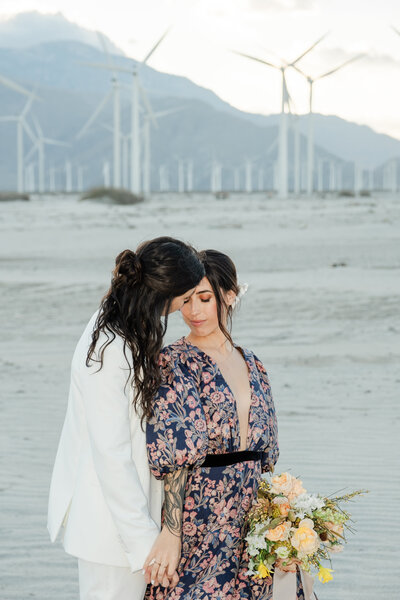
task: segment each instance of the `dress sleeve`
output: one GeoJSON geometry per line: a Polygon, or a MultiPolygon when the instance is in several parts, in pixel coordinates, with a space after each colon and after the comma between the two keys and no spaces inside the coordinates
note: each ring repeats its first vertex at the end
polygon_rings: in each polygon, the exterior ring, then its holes
{"type": "Polygon", "coordinates": [[[262,389],[264,393],[265,401],[266,405],[267,423],[269,430],[269,446],[267,451],[265,451],[262,463],[262,472],[273,471],[276,463],[279,457],[278,432],[276,413],[269,380],[266,370],[262,362],[254,355],[255,362],[259,376],[262,389]]]}
{"type": "Polygon", "coordinates": [[[159,479],[172,472],[182,468],[201,465],[207,453],[208,445],[208,437],[206,421],[198,391],[195,374],[191,375],[190,370],[186,369],[167,347],[160,356],[160,364],[162,372],[162,383],[154,399],[153,410],[153,415],[149,420],[146,427],[147,451],[150,468],[155,477],[159,479]]]}

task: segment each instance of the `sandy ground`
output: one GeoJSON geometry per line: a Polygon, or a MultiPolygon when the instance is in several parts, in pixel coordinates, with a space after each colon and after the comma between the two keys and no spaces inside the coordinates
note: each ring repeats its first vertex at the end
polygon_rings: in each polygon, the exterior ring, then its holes
{"type": "MultiPolygon", "coordinates": [[[[229,253],[236,262],[241,281],[251,284],[235,323],[235,340],[252,349],[264,360],[271,379],[279,420],[281,455],[277,469],[301,475],[308,490],[329,494],[341,488],[368,488],[372,492],[351,506],[357,531],[344,553],[334,558],[335,581],[325,585],[317,584],[320,600],[396,600],[399,596],[398,545],[399,535],[399,386],[400,198],[386,196],[360,199],[293,199],[283,202],[260,195],[234,197],[218,201],[208,196],[179,197],[171,195],[154,197],[147,205],[120,207],[81,203],[74,197],[35,198],[31,203],[4,203],[0,205],[0,310],[2,333],[0,340],[1,437],[0,470],[1,533],[1,600],[77,600],[77,562],[47,540],[46,519],[48,485],[66,405],[71,357],[76,341],[108,285],[115,255],[125,247],[135,247],[141,240],[161,234],[171,234],[193,242],[200,248],[213,247],[229,253]]],[[[179,314],[171,318],[167,341],[171,341],[186,332],[179,314]]]]}

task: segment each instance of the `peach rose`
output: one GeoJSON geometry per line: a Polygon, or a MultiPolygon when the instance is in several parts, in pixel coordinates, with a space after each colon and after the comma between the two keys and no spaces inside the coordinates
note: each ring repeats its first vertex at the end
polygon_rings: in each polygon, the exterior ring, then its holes
{"type": "Polygon", "coordinates": [[[275,494],[281,494],[287,497],[289,501],[293,499],[299,495],[306,492],[302,485],[302,481],[294,477],[288,473],[285,472],[280,475],[272,477],[271,482],[271,492],[275,494]]]}
{"type": "Polygon", "coordinates": [[[266,538],[271,541],[284,541],[288,539],[290,531],[291,525],[290,521],[285,521],[273,529],[269,529],[266,534],[266,538]]]}
{"type": "Polygon", "coordinates": [[[293,477],[289,473],[285,472],[280,475],[277,475],[271,478],[271,492],[275,494],[283,494],[285,497],[291,491],[292,487],[292,481],[293,477]]]}
{"type": "Polygon", "coordinates": [[[281,515],[285,517],[287,516],[290,509],[290,505],[286,498],[281,497],[277,497],[273,499],[273,504],[274,504],[278,505],[280,512],[281,515]]]}
{"type": "Polygon", "coordinates": [[[306,492],[302,485],[302,481],[296,478],[292,478],[292,487],[288,495],[288,498],[290,502],[296,497],[306,492]]]}
{"type": "Polygon", "coordinates": [[[303,519],[299,524],[298,528],[294,530],[291,540],[292,546],[297,550],[299,557],[314,554],[320,545],[319,539],[317,534],[313,528],[313,521],[310,519],[303,519]]]}

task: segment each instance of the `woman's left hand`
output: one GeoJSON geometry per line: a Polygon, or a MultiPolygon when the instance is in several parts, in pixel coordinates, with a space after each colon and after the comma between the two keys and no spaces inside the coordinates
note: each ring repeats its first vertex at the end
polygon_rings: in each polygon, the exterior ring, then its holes
{"type": "Polygon", "coordinates": [[[164,526],[156,540],[143,566],[143,572],[145,576],[145,580],[147,584],[158,585],[165,587],[175,587],[179,581],[179,577],[177,573],[177,568],[179,563],[181,552],[181,538],[171,533],[168,528],[164,526]]]}

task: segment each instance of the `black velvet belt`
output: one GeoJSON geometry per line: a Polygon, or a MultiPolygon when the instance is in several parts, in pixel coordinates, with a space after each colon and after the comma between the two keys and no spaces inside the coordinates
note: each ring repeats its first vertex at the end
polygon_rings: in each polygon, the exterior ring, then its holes
{"type": "Polygon", "coordinates": [[[199,466],[204,467],[215,467],[226,466],[242,462],[251,461],[258,461],[262,460],[263,452],[244,450],[246,451],[238,451],[229,453],[215,454],[207,454],[204,462],[199,466]]]}

